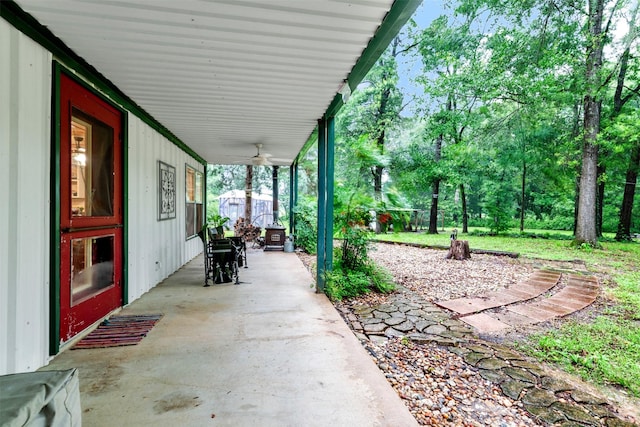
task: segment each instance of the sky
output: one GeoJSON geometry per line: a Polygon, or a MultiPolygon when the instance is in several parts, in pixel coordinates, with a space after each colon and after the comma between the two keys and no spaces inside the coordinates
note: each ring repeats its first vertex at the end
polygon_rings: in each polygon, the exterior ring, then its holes
{"type": "MultiPolygon", "coordinates": [[[[421,92],[421,88],[411,81],[421,72],[421,65],[420,60],[410,55],[406,55],[398,59],[399,86],[404,94],[413,94],[421,92]]],[[[423,29],[429,26],[432,21],[446,12],[442,0],[423,0],[423,2],[414,13],[413,17],[419,29],[423,29]]],[[[411,105],[409,105],[407,113],[411,112],[411,105]]]]}

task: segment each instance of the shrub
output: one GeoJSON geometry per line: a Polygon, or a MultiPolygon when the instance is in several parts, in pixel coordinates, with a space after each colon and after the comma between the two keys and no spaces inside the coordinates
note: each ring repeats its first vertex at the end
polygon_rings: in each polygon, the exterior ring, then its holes
{"type": "Polygon", "coordinates": [[[409,230],[411,226],[411,215],[409,212],[397,211],[393,211],[391,215],[392,215],[392,219],[393,227],[394,232],[397,232],[409,230]]]}
{"type": "Polygon", "coordinates": [[[317,215],[316,202],[314,199],[308,198],[309,199],[301,200],[295,210],[295,244],[304,250],[308,253],[313,254],[317,253],[317,215]]]}
{"type": "Polygon", "coordinates": [[[484,202],[484,209],[490,219],[490,221],[488,225],[492,234],[500,234],[507,230],[511,227],[511,221],[514,212],[513,207],[513,202],[511,194],[507,185],[502,179],[498,184],[486,186],[486,194],[484,202]]]}
{"type": "Polygon", "coordinates": [[[388,231],[390,224],[392,224],[393,220],[393,218],[391,214],[387,212],[383,212],[378,214],[378,221],[380,224],[380,231],[384,233],[388,231]]]}
{"type": "Polygon", "coordinates": [[[338,192],[334,200],[335,213],[334,218],[335,230],[342,238],[341,247],[335,251],[333,271],[325,273],[325,293],[333,300],[339,300],[353,297],[373,291],[382,292],[390,292],[395,288],[390,274],[380,267],[376,266],[368,257],[369,244],[373,234],[368,227],[370,222],[377,217],[372,217],[371,211],[376,211],[370,207],[374,201],[355,193],[338,192]]]}
{"type": "Polygon", "coordinates": [[[392,292],[396,287],[393,283],[391,274],[385,269],[370,262],[363,266],[358,270],[349,270],[344,268],[341,263],[334,265],[333,271],[326,273],[326,281],[325,292],[331,300],[341,300],[345,298],[351,298],[368,293],[372,291],[384,293],[392,292]]]}
{"type": "Polygon", "coordinates": [[[371,233],[364,226],[358,225],[343,228],[343,237],[341,255],[341,264],[346,270],[361,271],[368,262],[368,249],[371,233]]]}
{"type": "Polygon", "coordinates": [[[573,230],[573,216],[566,217],[562,216],[558,216],[542,215],[542,219],[525,218],[525,229],[537,229],[560,230],[573,230]]]}
{"type": "Polygon", "coordinates": [[[390,293],[395,289],[395,285],[391,273],[383,267],[378,265],[374,263],[371,263],[367,266],[369,270],[368,275],[370,279],[370,283],[373,290],[377,292],[384,293],[390,293]]]}
{"type": "Polygon", "coordinates": [[[351,298],[374,291],[381,292],[391,292],[394,288],[392,277],[387,271],[373,263],[368,257],[368,252],[371,238],[374,234],[366,227],[371,216],[368,210],[364,208],[352,208],[339,213],[335,218],[336,224],[343,239],[340,248],[334,252],[336,261],[332,272],[327,272],[326,279],[325,293],[333,300],[340,300],[344,298],[351,298]]]}
{"type": "Polygon", "coordinates": [[[340,300],[344,298],[350,298],[370,292],[370,280],[366,273],[359,271],[345,271],[341,269],[334,268],[334,270],[326,273],[326,281],[325,292],[331,300],[340,300]]]}

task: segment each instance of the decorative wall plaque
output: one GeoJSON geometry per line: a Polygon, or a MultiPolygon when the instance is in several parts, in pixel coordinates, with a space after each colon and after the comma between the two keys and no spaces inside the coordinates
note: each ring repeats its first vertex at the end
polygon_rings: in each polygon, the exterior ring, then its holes
{"type": "Polygon", "coordinates": [[[174,167],[158,160],[158,166],[159,204],[159,211],[158,220],[172,219],[176,217],[176,173],[174,167]]]}

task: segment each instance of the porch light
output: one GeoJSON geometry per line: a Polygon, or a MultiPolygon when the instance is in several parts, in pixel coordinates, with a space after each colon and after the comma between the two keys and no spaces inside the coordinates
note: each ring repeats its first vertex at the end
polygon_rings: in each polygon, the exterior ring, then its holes
{"type": "Polygon", "coordinates": [[[351,91],[348,80],[344,80],[344,81],[340,88],[338,93],[340,93],[342,97],[343,102],[346,103],[351,95],[351,91]]]}

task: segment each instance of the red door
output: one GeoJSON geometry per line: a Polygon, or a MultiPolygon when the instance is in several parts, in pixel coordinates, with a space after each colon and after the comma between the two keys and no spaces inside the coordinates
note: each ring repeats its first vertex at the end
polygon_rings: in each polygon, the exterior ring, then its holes
{"type": "Polygon", "coordinates": [[[122,116],[121,112],[70,78],[62,74],[60,81],[60,204],[61,208],[60,217],[60,261],[60,340],[66,341],[111,311],[122,305],[122,231],[123,225],[122,202],[122,145],[121,138],[122,116]]]}

